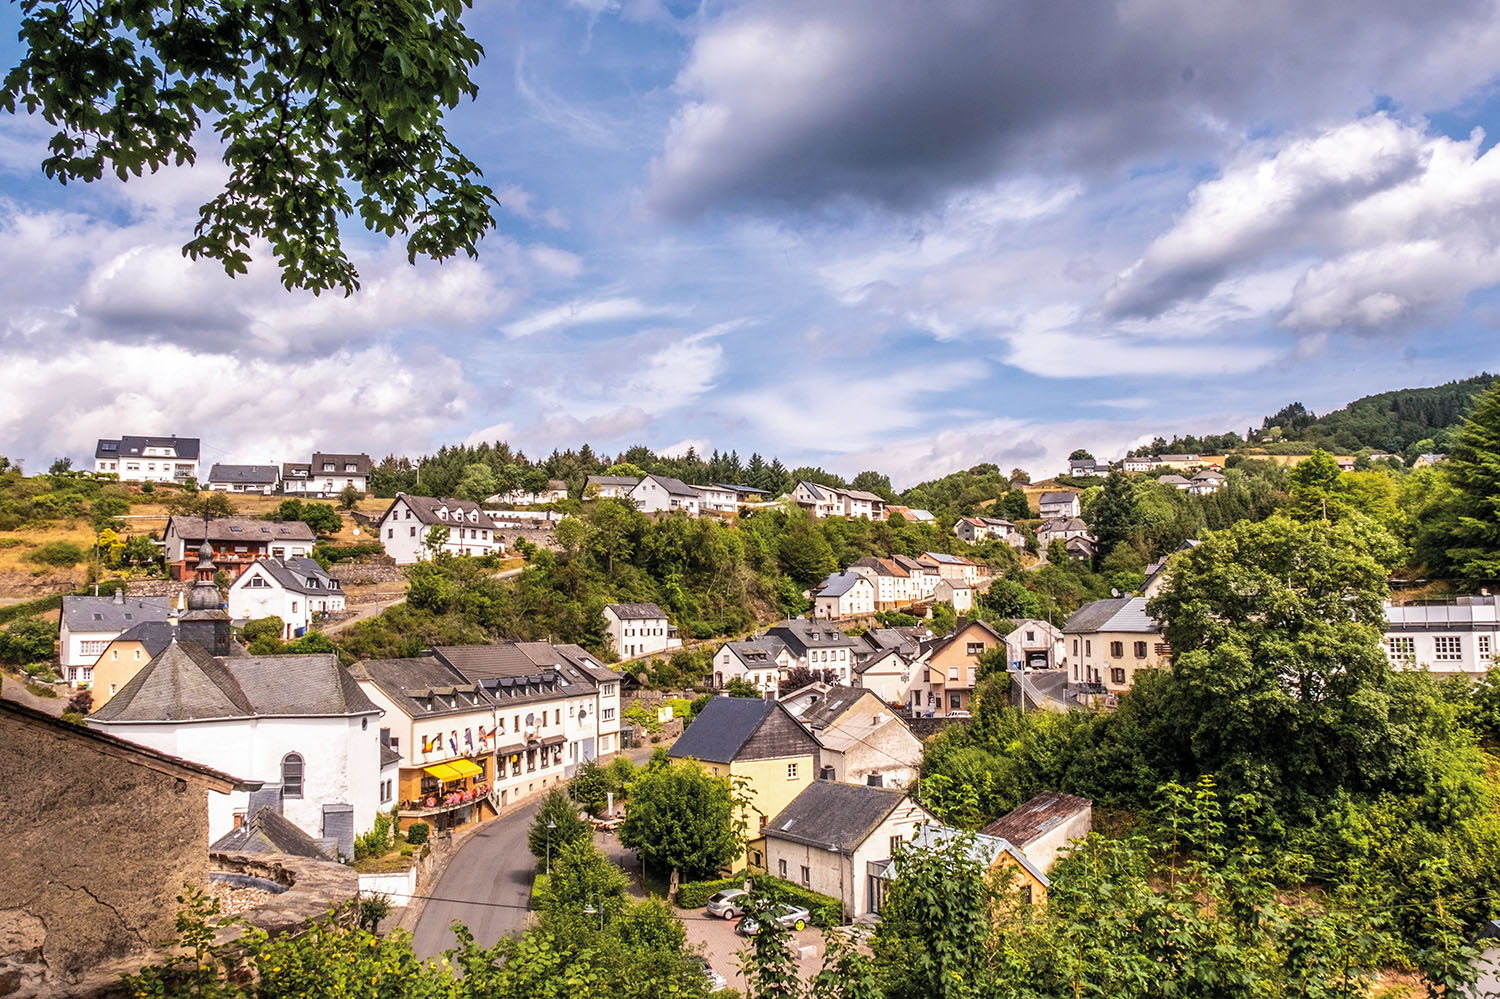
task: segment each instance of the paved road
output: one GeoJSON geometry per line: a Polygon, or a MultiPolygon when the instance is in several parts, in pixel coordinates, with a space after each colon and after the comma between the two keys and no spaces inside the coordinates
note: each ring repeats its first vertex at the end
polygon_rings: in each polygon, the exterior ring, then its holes
{"type": "Polygon", "coordinates": [[[540,794],[534,802],[492,820],[476,831],[450,860],[440,880],[426,892],[431,895],[414,931],[414,949],[421,958],[435,957],[457,944],[451,926],[455,920],[467,925],[481,946],[492,946],[501,936],[518,933],[525,928],[535,861],[529,851],[526,836],[543,798],[540,794]]]}

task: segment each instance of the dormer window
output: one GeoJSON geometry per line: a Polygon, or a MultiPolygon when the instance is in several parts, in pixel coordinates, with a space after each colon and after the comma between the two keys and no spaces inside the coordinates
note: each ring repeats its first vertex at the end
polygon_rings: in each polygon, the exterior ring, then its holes
{"type": "Polygon", "coordinates": [[[331,472],[335,471],[335,463],[324,463],[322,469],[325,472],[331,472]]]}
{"type": "Polygon", "coordinates": [[[357,470],[357,466],[353,463],[344,465],[344,471],[347,473],[355,473],[357,470]]]}

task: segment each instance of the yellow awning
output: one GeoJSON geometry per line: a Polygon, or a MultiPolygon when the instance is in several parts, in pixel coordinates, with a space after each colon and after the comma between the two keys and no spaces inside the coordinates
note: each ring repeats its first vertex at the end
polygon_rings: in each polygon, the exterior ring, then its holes
{"type": "Polygon", "coordinates": [[[446,765],[453,769],[457,770],[462,777],[467,777],[479,775],[483,773],[483,769],[467,759],[457,759],[446,765]]]}
{"type": "Polygon", "coordinates": [[[450,765],[440,763],[423,767],[426,772],[443,781],[448,781],[461,779],[465,776],[463,772],[450,765]]]}

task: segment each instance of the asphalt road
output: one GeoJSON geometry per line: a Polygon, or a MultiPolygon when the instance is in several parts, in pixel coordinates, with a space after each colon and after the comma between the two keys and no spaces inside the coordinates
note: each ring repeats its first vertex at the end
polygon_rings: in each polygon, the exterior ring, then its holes
{"type": "Polygon", "coordinates": [[[436,957],[457,944],[451,926],[457,920],[469,928],[479,945],[489,947],[505,935],[520,933],[526,925],[535,860],[528,850],[527,833],[544,796],[538,795],[536,801],[496,818],[474,833],[450,860],[440,880],[427,892],[431,897],[421,915],[414,932],[414,949],[420,958],[436,957]]]}

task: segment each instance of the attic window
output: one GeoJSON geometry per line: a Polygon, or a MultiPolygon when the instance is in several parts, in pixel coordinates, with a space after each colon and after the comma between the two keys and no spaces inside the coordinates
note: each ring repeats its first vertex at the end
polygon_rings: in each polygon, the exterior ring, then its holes
{"type": "Polygon", "coordinates": [[[102,620],[102,614],[98,613],[93,613],[93,619],[97,621],[102,620]]]}
{"type": "Polygon", "coordinates": [[[125,620],[133,620],[133,614],[128,612],[123,615],[125,620]]]}
{"type": "Polygon", "coordinates": [[[234,525],[230,525],[229,530],[233,533],[238,533],[242,532],[242,527],[234,525]]]}

